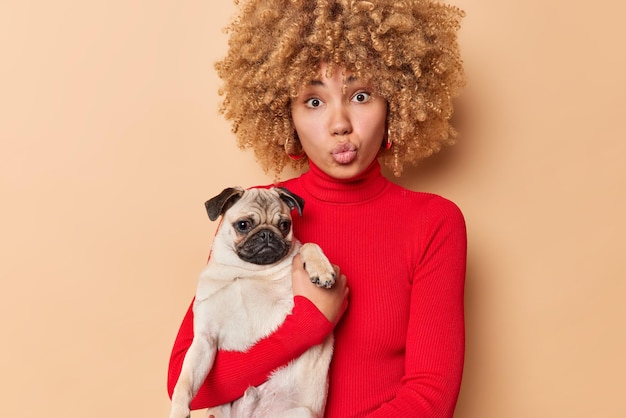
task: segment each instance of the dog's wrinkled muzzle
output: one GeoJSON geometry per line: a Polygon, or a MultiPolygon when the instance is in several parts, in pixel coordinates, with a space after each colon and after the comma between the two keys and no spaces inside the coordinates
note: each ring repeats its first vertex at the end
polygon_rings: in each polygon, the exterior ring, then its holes
{"type": "Polygon", "coordinates": [[[259,265],[267,265],[275,263],[285,257],[289,250],[290,246],[290,242],[285,239],[274,231],[269,229],[261,229],[248,237],[244,243],[237,249],[238,256],[244,261],[259,265]]]}

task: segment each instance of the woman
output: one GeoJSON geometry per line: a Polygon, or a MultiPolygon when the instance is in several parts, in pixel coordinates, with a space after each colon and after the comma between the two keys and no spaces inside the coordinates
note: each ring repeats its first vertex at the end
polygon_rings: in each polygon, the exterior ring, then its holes
{"type": "MultiPolygon", "coordinates": [[[[452,143],[457,134],[450,124],[452,101],[465,81],[455,36],[463,13],[456,8],[431,1],[250,0],[242,3],[239,17],[230,27],[229,52],[215,67],[224,83],[222,113],[231,121],[240,146],[252,149],[265,170],[280,173],[287,163],[308,169],[302,176],[280,183],[306,200],[304,215],[293,222],[295,234],[302,242],[318,242],[332,262],[340,266],[350,291],[349,304],[346,309],[347,286],[341,280],[332,292],[321,291],[310,283],[297,258],[293,264],[294,309],[279,329],[245,353],[219,352],[213,369],[191,405],[195,409],[227,403],[241,396],[249,385],[260,385],[274,369],[282,366],[334,331],[335,345],[325,417],[452,417],[462,377],[464,349],[463,295],[466,254],[465,224],[461,213],[454,203],[435,195],[405,190],[381,175],[381,162],[399,176],[405,163],[413,163],[452,143]]],[[[193,335],[191,307],[182,324],[172,352],[168,387],[171,393],[193,335]]]]}

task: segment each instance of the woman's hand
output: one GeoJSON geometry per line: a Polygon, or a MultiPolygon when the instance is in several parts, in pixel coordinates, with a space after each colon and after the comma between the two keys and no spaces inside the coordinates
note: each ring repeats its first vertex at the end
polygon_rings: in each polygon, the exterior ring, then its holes
{"type": "Polygon", "coordinates": [[[329,289],[319,287],[311,282],[310,278],[303,266],[303,262],[300,253],[294,257],[292,264],[292,285],[294,296],[298,295],[305,297],[311,301],[317,308],[331,323],[336,324],[346,310],[347,306],[348,289],[345,276],[341,274],[338,266],[333,265],[336,277],[335,284],[329,289]]]}

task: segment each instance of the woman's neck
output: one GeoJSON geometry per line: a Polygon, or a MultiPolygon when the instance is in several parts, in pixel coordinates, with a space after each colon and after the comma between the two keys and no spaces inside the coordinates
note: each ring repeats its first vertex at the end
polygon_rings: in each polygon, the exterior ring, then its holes
{"type": "Polygon", "coordinates": [[[363,172],[352,178],[348,179],[337,179],[330,176],[325,173],[318,167],[313,162],[309,161],[309,170],[300,177],[302,184],[307,191],[316,198],[324,201],[338,203],[359,203],[373,198],[382,192],[389,183],[387,179],[381,174],[381,166],[376,158],[363,172]]]}

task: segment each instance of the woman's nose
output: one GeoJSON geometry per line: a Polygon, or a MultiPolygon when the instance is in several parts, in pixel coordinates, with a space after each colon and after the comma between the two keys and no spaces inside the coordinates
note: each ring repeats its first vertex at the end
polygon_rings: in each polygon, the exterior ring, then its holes
{"type": "Polygon", "coordinates": [[[349,116],[346,110],[340,107],[333,110],[333,112],[330,126],[331,132],[334,136],[343,136],[352,132],[352,128],[349,116]]]}

